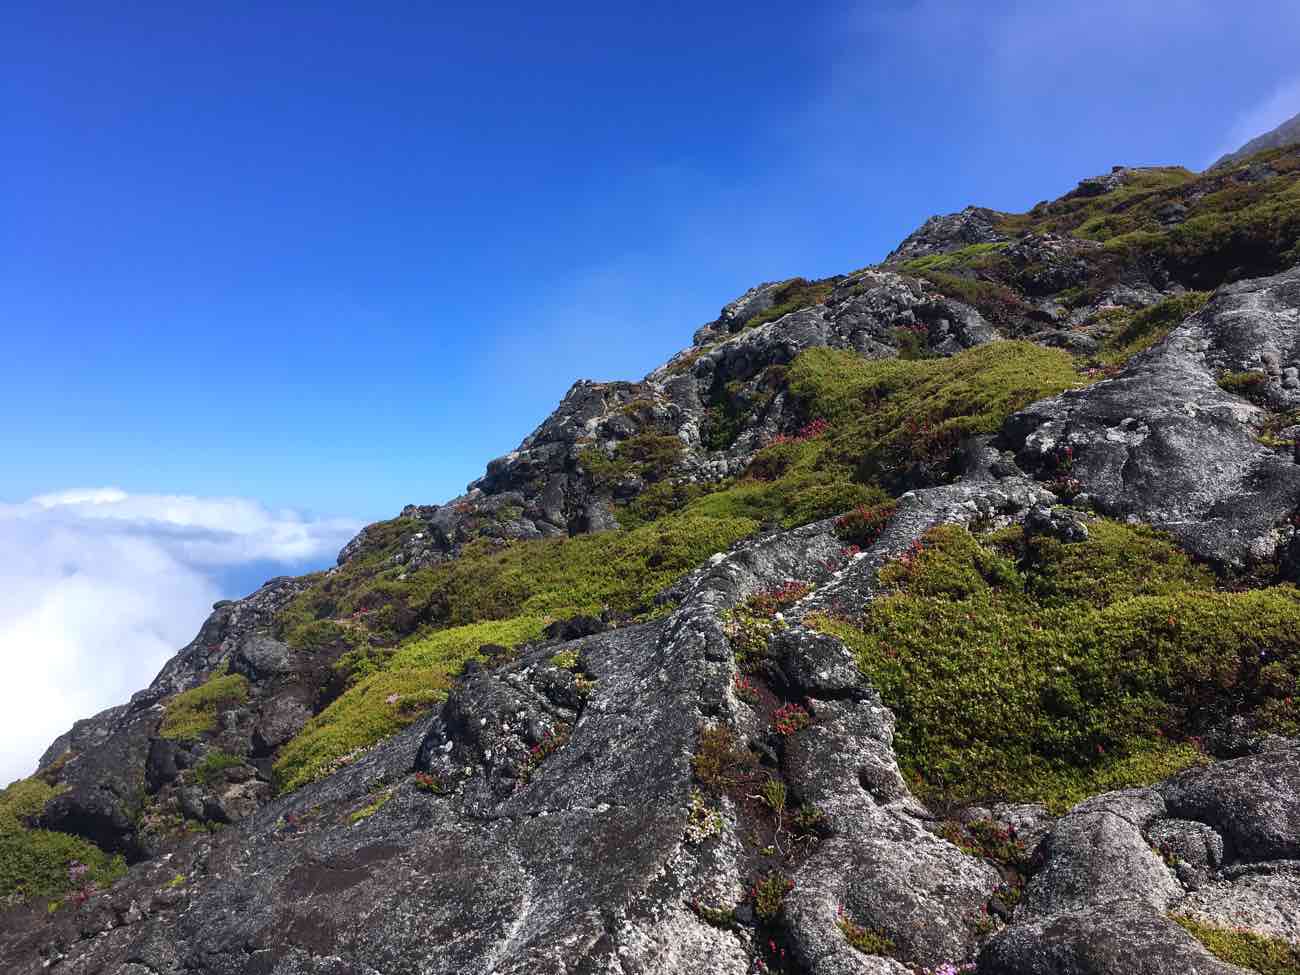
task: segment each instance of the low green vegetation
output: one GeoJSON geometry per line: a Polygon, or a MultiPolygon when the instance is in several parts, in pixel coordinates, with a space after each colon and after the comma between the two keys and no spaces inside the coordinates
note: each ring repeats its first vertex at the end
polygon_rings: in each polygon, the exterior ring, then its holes
{"type": "Polygon", "coordinates": [[[226,770],[243,764],[243,760],[238,756],[223,751],[219,749],[212,749],[206,753],[200,761],[193,767],[193,775],[196,781],[205,786],[212,787],[223,781],[226,770]]]}
{"type": "Polygon", "coordinates": [[[1000,251],[1008,246],[1008,242],[987,242],[974,244],[948,253],[933,254],[905,261],[902,266],[911,273],[927,271],[946,271],[956,268],[967,268],[978,267],[984,263],[981,259],[988,255],[1000,251]]]}
{"type": "Polygon", "coordinates": [[[794,888],[794,882],[778,871],[773,870],[756,879],[750,889],[750,898],[752,902],[754,913],[761,922],[769,925],[774,924],[781,915],[786,895],[794,888]]]}
{"type": "MultiPolygon", "coordinates": [[[[868,362],[848,353],[817,348],[801,354],[783,377],[809,421],[799,434],[782,438],[760,451],[746,476],[706,487],[662,481],[618,512],[625,530],[564,538],[506,543],[483,538],[466,544],[456,559],[409,573],[378,548],[317,579],[282,612],[277,625],[282,635],[303,634],[322,623],[351,629],[337,667],[347,689],[282,750],[275,765],[281,787],[288,790],[319,778],[355,752],[404,727],[443,697],[454,672],[485,643],[512,645],[537,637],[549,620],[606,610],[625,615],[652,610],[652,597],[711,555],[768,525],[793,526],[859,509],[863,515],[844,534],[866,541],[888,510],[888,490],[903,481],[889,472],[909,467],[911,478],[947,479],[947,460],[963,435],[994,431],[1010,411],[1077,382],[1067,354],[1024,343],[1001,342],[947,359],[906,362],[868,362]]],[[[382,534],[395,550],[402,538],[387,527],[382,534]]],[[[637,450],[635,463],[650,463],[656,452],[637,450]]]]}
{"type": "Polygon", "coordinates": [[[59,791],[39,776],[11,783],[0,792],[0,905],[39,897],[56,898],[91,887],[103,890],[126,872],[122,856],[110,856],[86,840],[63,833],[28,827],[29,823],[59,791]]]}
{"type": "MultiPolygon", "coordinates": [[[[891,492],[950,479],[949,461],[962,440],[972,435],[995,432],[1010,413],[1034,401],[1080,384],[1079,377],[1068,353],[1023,342],[995,342],[949,358],[912,361],[892,359],[869,361],[845,351],[826,348],[810,349],[793,362],[789,372],[790,392],[804,402],[809,413],[829,421],[829,433],[815,445],[799,444],[765,448],[754,464],[767,464],[786,473],[807,469],[864,483],[876,483],[891,492]]],[[[885,498],[877,496],[858,503],[878,503],[885,498]]]]}
{"type": "Polygon", "coordinates": [[[1297,975],[1300,971],[1300,948],[1280,938],[1271,938],[1244,930],[1212,926],[1184,917],[1175,915],[1172,919],[1190,933],[1213,955],[1220,960],[1267,975],[1297,975]]]}
{"type": "Polygon", "coordinates": [[[1034,309],[1017,291],[996,280],[966,277],[954,272],[959,269],[950,267],[946,270],[926,269],[915,273],[938,293],[976,308],[985,318],[1013,334],[1026,334],[1023,323],[1039,318],[1034,309]]]}
{"type": "Polygon", "coordinates": [[[1300,593],[1292,586],[1233,593],[1215,591],[1215,579],[1158,532],[1094,519],[1089,540],[1074,545],[1012,529],[981,538],[953,525],[933,529],[919,545],[879,574],[891,591],[872,602],[861,618],[819,618],[817,626],[844,639],[899,719],[894,748],[917,794],[940,805],[997,799],[1043,801],[1058,810],[1106,789],[1149,783],[1204,759],[1194,737],[1219,718],[1247,713],[1264,728],[1291,735],[1300,729],[1293,703],[1300,677],[1300,593]]]}
{"type": "Polygon", "coordinates": [[[1268,386],[1268,377],[1265,373],[1257,371],[1245,371],[1241,372],[1227,372],[1218,377],[1217,382],[1220,387],[1226,391],[1262,405],[1266,400],[1268,386]]]}
{"type": "Polygon", "coordinates": [[[895,942],[882,931],[860,925],[842,915],[836,921],[845,938],[852,947],[866,955],[892,957],[896,956],[897,948],[895,942]]]}
{"type": "Polygon", "coordinates": [[[614,488],[622,481],[633,478],[652,483],[665,479],[684,453],[682,442],[677,436],[646,431],[617,444],[611,456],[591,446],[582,452],[581,464],[599,489],[608,491],[614,488]]]}
{"type": "Polygon", "coordinates": [[[393,795],[391,790],[380,794],[365,806],[349,814],[349,824],[355,825],[369,818],[381,810],[391,799],[393,795]]]}
{"type": "Polygon", "coordinates": [[[237,706],[248,700],[249,686],[247,679],[239,674],[218,673],[201,685],[176,695],[166,703],[163,720],[159,729],[160,736],[173,739],[193,739],[216,729],[219,713],[237,706]]]}
{"type": "Polygon", "coordinates": [[[1121,365],[1134,355],[1151,347],[1168,335],[1170,331],[1188,317],[1200,310],[1209,300],[1210,292],[1194,291],[1172,297],[1140,310],[1116,309],[1110,334],[1106,336],[1095,358],[1099,366],[1121,365]]]}
{"type": "Polygon", "coordinates": [[[401,730],[444,697],[454,675],[487,644],[512,646],[540,636],[544,620],[534,617],[523,617],[508,620],[485,622],[435,632],[407,643],[385,658],[342,659],[339,666],[351,682],[342,695],[309,721],[305,728],[282,748],[273,767],[281,790],[291,790],[323,777],[346,762],[348,757],[401,730]]]}
{"type": "Polygon", "coordinates": [[[753,328],[781,318],[795,311],[823,302],[832,294],[837,277],[810,282],[800,276],[787,280],[773,295],[774,305],[769,309],[754,316],[745,323],[745,328],[753,328]]]}

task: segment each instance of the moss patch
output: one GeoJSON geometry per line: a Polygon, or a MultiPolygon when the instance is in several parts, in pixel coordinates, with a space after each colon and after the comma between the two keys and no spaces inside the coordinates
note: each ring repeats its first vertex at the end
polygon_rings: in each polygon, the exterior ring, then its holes
{"type": "Polygon", "coordinates": [[[307,723],[303,730],[282,748],[274,765],[277,782],[285,792],[323,777],[347,762],[348,757],[401,730],[445,697],[455,673],[486,644],[514,645],[540,636],[545,622],[541,618],[525,617],[503,621],[486,622],[440,631],[410,641],[383,659],[369,658],[352,672],[352,684],[343,694],[307,723]]]}
{"type": "Polygon", "coordinates": [[[224,779],[223,773],[228,769],[240,765],[244,762],[240,757],[223,751],[219,749],[212,749],[193,767],[193,773],[195,780],[207,787],[213,787],[224,779]]]}
{"type": "Polygon", "coordinates": [[[895,490],[923,482],[947,480],[946,465],[963,438],[996,431],[1007,415],[1036,400],[1075,386],[1081,382],[1068,353],[1022,342],[996,342],[948,358],[916,361],[892,360],[868,361],[845,351],[822,348],[807,350],[790,366],[789,390],[806,404],[810,414],[826,419],[831,426],[814,460],[807,445],[787,467],[789,471],[811,464],[823,470],[850,469],[858,481],[874,481],[895,490]]]}
{"type": "Polygon", "coordinates": [[[38,776],[13,783],[0,792],[0,903],[43,897],[56,898],[91,885],[101,889],[109,886],[126,872],[122,856],[110,856],[86,840],[63,833],[27,827],[26,822],[37,815],[58,790],[38,776]]]}
{"type": "Polygon", "coordinates": [[[216,729],[219,711],[227,710],[245,702],[248,698],[249,686],[247,679],[240,674],[218,674],[199,686],[176,695],[166,703],[164,717],[158,733],[164,738],[179,739],[196,738],[216,729]]]}
{"type": "Polygon", "coordinates": [[[1300,948],[1281,939],[1270,938],[1247,931],[1210,926],[1181,916],[1171,918],[1203,944],[1210,953],[1220,960],[1268,975],[1298,975],[1300,971],[1300,948]]]}
{"type": "Polygon", "coordinates": [[[1096,520],[1088,542],[1068,545],[1043,537],[1026,542],[1018,528],[980,539],[955,526],[936,527],[914,551],[881,570],[881,581],[895,590],[870,604],[861,619],[820,618],[817,626],[844,639],[898,717],[897,755],[916,792],[934,802],[955,804],[987,799],[1040,800],[1059,810],[1104,789],[1150,783],[1203,760],[1192,739],[1210,723],[1233,714],[1250,714],[1266,728],[1293,735],[1299,726],[1291,702],[1300,680],[1300,594],[1291,586],[1241,593],[1215,592],[1212,577],[1157,532],[1096,520]]]}

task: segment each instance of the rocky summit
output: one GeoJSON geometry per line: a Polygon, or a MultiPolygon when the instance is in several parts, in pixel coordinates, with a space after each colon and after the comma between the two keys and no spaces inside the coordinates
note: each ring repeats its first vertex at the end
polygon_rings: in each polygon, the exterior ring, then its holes
{"type": "Polygon", "coordinates": [[[1020,215],[976,207],[927,220],[879,265],[824,279],[764,282],[725,306],[685,349],[638,382],[577,382],[539,428],[452,501],[410,506],[347,543],[334,567],[216,605],[197,636],[132,700],[78,723],[47,750],[34,775],[0,792],[0,959],[14,975],[430,975],[664,973],[1167,975],[1300,972],[1300,173],[1300,147],[1272,143],[1208,170],[1118,167],[1020,215]]]}

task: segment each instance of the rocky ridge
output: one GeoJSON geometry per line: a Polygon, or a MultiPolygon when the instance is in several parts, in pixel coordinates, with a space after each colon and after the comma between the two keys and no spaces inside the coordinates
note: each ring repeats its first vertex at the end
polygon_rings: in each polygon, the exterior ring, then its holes
{"type": "MultiPolygon", "coordinates": [[[[80,838],[130,863],[122,879],[50,899],[14,899],[0,928],[0,953],[11,971],[188,975],[227,973],[800,972],[819,974],[949,972],[1247,972],[1210,952],[1194,927],[1245,932],[1274,946],[1300,943],[1300,740],[1275,733],[1250,701],[1197,718],[1198,761],[1185,769],[1060,808],[993,795],[948,808],[900,764],[897,736],[911,732],[825,620],[868,619],[940,525],[1046,541],[1044,552],[1084,545],[1103,518],[1163,528],[1232,590],[1295,580],[1300,339],[1300,267],[1237,281],[1224,269],[1262,266],[1249,249],[1200,257],[1127,253],[1058,224],[1110,199],[1129,216],[1136,186],[1155,226],[1196,192],[1145,171],[1118,169],[1039,211],[1034,223],[979,209],[929,221],[881,266],[824,281],[763,284],[725,307],[685,350],[638,383],[576,383],[550,418],[452,503],[415,506],[357,536],[323,576],[274,580],[247,598],[218,604],[197,637],[132,701],[77,724],[40,761],[48,795],[21,825],[80,838]],[[442,680],[382,697],[387,732],[341,754],[314,779],[277,795],[284,751],[380,674],[411,640],[477,626],[447,615],[446,594],[417,604],[403,587],[516,546],[649,531],[666,523],[637,506],[667,490],[670,508],[768,488],[838,435],[840,417],[811,416],[798,365],[824,349],[837,369],[970,361],[1026,336],[1079,357],[1079,387],[1027,402],[957,443],[918,423],[912,440],[942,451],[851,525],[831,496],[826,517],[760,524],[630,611],[557,618],[507,645],[474,641],[442,680]],[[343,584],[367,587],[345,614],[343,584]]],[[[1219,176],[1245,186],[1292,186],[1292,158],[1272,154],[1219,176]]],[[[850,413],[865,415],[897,393],[883,370],[850,413]]],[[[1257,652],[1285,664],[1291,651],[1270,644],[1257,652]]]]}

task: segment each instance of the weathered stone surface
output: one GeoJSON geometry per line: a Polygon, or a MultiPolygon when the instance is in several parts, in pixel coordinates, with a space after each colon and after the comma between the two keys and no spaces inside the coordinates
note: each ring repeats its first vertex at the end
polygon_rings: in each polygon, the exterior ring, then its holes
{"type": "Polygon", "coordinates": [[[980,971],[1025,973],[1046,971],[1098,975],[1131,972],[1238,972],[1236,968],[1216,961],[1168,915],[1184,915],[1215,926],[1240,927],[1271,937],[1295,938],[1300,872],[1295,854],[1295,816],[1300,813],[1300,742],[1275,751],[1189,770],[1154,788],[1110,793],[1082,802],[1057,822],[1038,850],[1043,863],[1027,887],[1011,925],[993,938],[980,955],[980,971]]]}
{"type": "Polygon", "coordinates": [[[1292,746],[1258,755],[1222,762],[1205,769],[1193,769],[1169,780],[1159,788],[1171,816],[1210,824],[1225,840],[1225,859],[1231,861],[1300,860],[1300,747],[1292,746]]]}
{"type": "MultiPolygon", "coordinates": [[[[1215,380],[1220,371],[1267,370],[1268,362],[1289,362],[1300,354],[1300,268],[1279,275],[1229,286],[1150,351],[1136,358],[1117,378],[1042,401],[1009,418],[1002,433],[1022,466],[1045,477],[1066,473],[1079,481],[1094,505],[1111,516],[1152,523],[1170,531],[1195,554],[1237,568],[1272,557],[1289,534],[1281,525],[1284,514],[1300,507],[1300,465],[1260,444],[1253,434],[1265,415],[1259,407],[1221,389],[1215,380]]],[[[1278,384],[1267,387],[1279,406],[1289,406],[1297,395],[1278,384]]]]}
{"type": "Polygon", "coordinates": [[[292,651],[284,644],[262,633],[255,633],[250,635],[243,641],[235,658],[235,669],[255,679],[290,673],[296,669],[292,651]]]}
{"type": "Polygon", "coordinates": [[[1016,924],[994,938],[979,956],[979,971],[1011,975],[1175,975],[1194,972],[1198,975],[1247,975],[1243,970],[1213,958],[1190,934],[1152,909],[1123,902],[1077,913],[1057,915],[1016,924]]]}
{"type": "Polygon", "coordinates": [[[910,260],[915,258],[951,252],[973,244],[999,241],[1005,239],[995,228],[995,222],[998,215],[994,210],[970,206],[955,214],[930,216],[920,228],[906,237],[885,259],[886,263],[910,260]]]}

